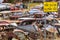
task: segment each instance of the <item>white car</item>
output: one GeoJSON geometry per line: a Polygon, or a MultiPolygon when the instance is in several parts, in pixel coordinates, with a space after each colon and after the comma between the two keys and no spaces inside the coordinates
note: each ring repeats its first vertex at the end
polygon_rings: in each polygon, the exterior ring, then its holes
{"type": "Polygon", "coordinates": [[[6,4],[0,4],[0,10],[2,10],[10,8],[10,6],[6,4]]]}
{"type": "Polygon", "coordinates": [[[9,8],[10,7],[6,4],[4,3],[1,3],[5,0],[0,0],[0,10],[3,9],[9,8]]]}
{"type": "Polygon", "coordinates": [[[0,4],[0,9],[6,8],[6,5],[0,4]]]}
{"type": "Polygon", "coordinates": [[[41,11],[37,9],[31,9],[29,12],[30,14],[39,13],[41,11]]]}
{"type": "Polygon", "coordinates": [[[1,3],[5,0],[0,0],[0,4],[1,3]]]}

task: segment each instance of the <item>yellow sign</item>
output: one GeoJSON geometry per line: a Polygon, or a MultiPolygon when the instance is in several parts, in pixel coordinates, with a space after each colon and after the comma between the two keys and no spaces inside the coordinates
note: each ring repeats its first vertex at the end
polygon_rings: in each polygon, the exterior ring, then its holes
{"type": "Polygon", "coordinates": [[[58,10],[58,3],[56,2],[44,2],[44,12],[57,12],[58,10]]]}

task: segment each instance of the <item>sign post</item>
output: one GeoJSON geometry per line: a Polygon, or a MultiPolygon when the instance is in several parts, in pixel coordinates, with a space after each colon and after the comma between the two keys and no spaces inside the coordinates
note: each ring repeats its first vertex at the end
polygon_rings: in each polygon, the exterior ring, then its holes
{"type": "MultiPolygon", "coordinates": [[[[58,3],[57,2],[44,2],[44,12],[57,12],[58,11],[58,3]]],[[[46,19],[45,19],[45,26],[44,27],[45,27],[44,35],[45,34],[44,36],[44,40],[46,40],[46,19]]],[[[53,38],[52,40],[54,40],[54,37],[53,38]]],[[[46,15],[45,16],[46,17],[46,15]]],[[[53,35],[53,36],[55,36],[53,35]]],[[[55,16],[55,15],[54,16],[55,16]]],[[[54,20],[55,21],[55,20],[54,20]]]]}

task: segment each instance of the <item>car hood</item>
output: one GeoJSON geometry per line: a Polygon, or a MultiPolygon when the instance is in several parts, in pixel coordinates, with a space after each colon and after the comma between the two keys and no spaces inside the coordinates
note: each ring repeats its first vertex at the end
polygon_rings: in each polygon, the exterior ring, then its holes
{"type": "Polygon", "coordinates": [[[37,31],[35,27],[32,25],[28,25],[24,26],[17,26],[17,28],[26,32],[36,32],[37,31]]]}

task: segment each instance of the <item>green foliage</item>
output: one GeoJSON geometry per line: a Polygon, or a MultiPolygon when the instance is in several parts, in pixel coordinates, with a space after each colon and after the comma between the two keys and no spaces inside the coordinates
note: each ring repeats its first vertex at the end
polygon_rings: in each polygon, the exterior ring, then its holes
{"type": "Polygon", "coordinates": [[[7,2],[12,3],[14,2],[14,0],[10,0],[7,2]]]}

